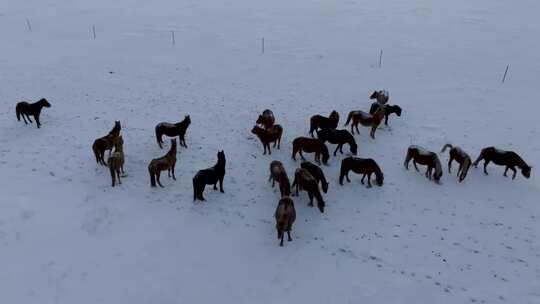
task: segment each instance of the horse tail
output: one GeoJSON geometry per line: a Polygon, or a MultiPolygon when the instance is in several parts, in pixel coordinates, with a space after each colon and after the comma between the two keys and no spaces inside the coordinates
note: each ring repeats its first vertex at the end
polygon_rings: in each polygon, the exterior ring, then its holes
{"type": "Polygon", "coordinates": [[[345,159],[341,162],[340,172],[339,181],[340,185],[343,185],[343,179],[347,173],[346,171],[346,167],[347,167],[345,159]]]}
{"type": "Polygon", "coordinates": [[[316,190],[314,191],[314,195],[317,200],[317,204],[319,209],[321,213],[324,213],[325,205],[325,203],[321,194],[317,186],[316,190]]]}
{"type": "Polygon", "coordinates": [[[92,149],[94,153],[96,159],[96,163],[100,164],[99,163],[100,157],[99,147],[98,149],[97,141],[95,141],[92,146],[92,149]]]}
{"type": "Polygon", "coordinates": [[[310,132],[309,132],[312,137],[314,136],[313,133],[317,128],[315,119],[317,118],[313,117],[310,120],[310,132]]]}
{"type": "Polygon", "coordinates": [[[451,149],[454,147],[450,144],[449,143],[445,144],[441,150],[441,153],[444,153],[445,152],[447,148],[451,149]]]}
{"type": "Polygon", "coordinates": [[[194,201],[198,200],[197,199],[197,186],[196,175],[193,179],[193,187],[194,201]]]}
{"type": "Polygon", "coordinates": [[[351,120],[353,115],[353,111],[349,112],[345,125],[346,126],[348,126],[351,120]]]}
{"type": "Polygon", "coordinates": [[[162,147],[162,137],[161,139],[162,134],[159,131],[158,125],[157,127],[156,125],[155,132],[156,140],[159,146],[162,147]]]}
{"type": "Polygon", "coordinates": [[[17,105],[16,110],[16,116],[18,121],[20,121],[20,115],[21,115],[19,107],[17,105]]]}
{"type": "Polygon", "coordinates": [[[404,165],[406,169],[408,169],[408,165],[410,161],[412,158],[412,151],[410,147],[409,147],[407,152],[405,162],[404,160],[404,165]]]}
{"type": "Polygon", "coordinates": [[[116,182],[116,178],[114,162],[115,158],[110,156],[107,162],[111,176],[112,182],[113,188],[116,182]]]}
{"type": "Polygon", "coordinates": [[[151,187],[156,187],[156,181],[154,172],[152,164],[151,163],[148,167],[148,171],[149,171],[151,187]]]}

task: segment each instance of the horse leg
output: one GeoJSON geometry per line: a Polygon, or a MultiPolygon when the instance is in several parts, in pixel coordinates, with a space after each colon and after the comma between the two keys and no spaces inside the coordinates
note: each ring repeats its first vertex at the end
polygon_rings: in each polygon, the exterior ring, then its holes
{"type": "Polygon", "coordinates": [[[486,169],[487,169],[487,165],[489,164],[489,160],[485,159],[484,162],[484,171],[485,175],[488,175],[488,173],[486,169]]]}
{"type": "Polygon", "coordinates": [[[220,191],[221,193],[225,193],[223,187],[223,181],[224,177],[223,177],[219,179],[220,191]]]}
{"type": "Polygon", "coordinates": [[[354,129],[354,123],[355,122],[351,123],[351,134],[354,135],[355,134],[354,129]]]}
{"type": "Polygon", "coordinates": [[[173,180],[177,181],[176,180],[175,171],[175,162],[173,162],[171,166],[172,176],[173,180]]]}
{"type": "Polygon", "coordinates": [[[338,150],[339,149],[341,144],[338,144],[333,154],[334,154],[335,157],[338,150]]]}
{"type": "Polygon", "coordinates": [[[28,113],[25,114],[27,119],[29,122],[30,123],[34,122],[30,119],[30,117],[28,113]]]}
{"type": "Polygon", "coordinates": [[[118,184],[122,184],[120,177],[121,173],[120,175],[120,168],[117,168],[116,172],[118,180],[118,184]]]}
{"type": "Polygon", "coordinates": [[[295,162],[296,161],[296,157],[297,151],[293,146],[292,158],[295,162]]]}
{"type": "Polygon", "coordinates": [[[361,181],[361,184],[364,184],[364,180],[366,176],[366,174],[363,174],[361,181]]]}
{"type": "Polygon", "coordinates": [[[385,122],[384,122],[387,127],[388,125],[388,120],[389,114],[385,114],[385,122]]]}
{"type": "Polygon", "coordinates": [[[370,137],[373,139],[375,139],[375,132],[377,128],[378,127],[374,125],[374,127],[373,125],[370,133],[370,137]]]}
{"type": "Polygon", "coordinates": [[[301,159],[305,161],[305,159],[303,155],[302,150],[299,150],[299,152],[301,159]]]}
{"type": "Polygon", "coordinates": [[[290,227],[288,231],[287,230],[288,240],[289,242],[292,241],[291,232],[290,231],[290,227]]]}
{"type": "Polygon", "coordinates": [[[341,154],[343,154],[343,149],[342,151],[343,147],[343,143],[342,143],[338,146],[340,146],[340,150],[339,148],[341,154]]]}
{"type": "Polygon", "coordinates": [[[37,126],[37,128],[40,128],[41,124],[39,119],[40,115],[38,114],[34,116],[37,126]]]}
{"type": "Polygon", "coordinates": [[[431,166],[428,166],[427,170],[426,168],[425,176],[429,179],[431,179],[431,166]]]}
{"type": "Polygon", "coordinates": [[[366,176],[368,176],[368,180],[366,181],[368,181],[368,185],[367,188],[371,188],[372,187],[371,180],[371,174],[373,173],[370,173],[366,176]]]}
{"type": "Polygon", "coordinates": [[[512,180],[514,180],[516,177],[517,172],[515,168],[516,167],[511,166],[513,167],[510,167],[510,168],[513,172],[512,180]]]}
{"type": "Polygon", "coordinates": [[[280,149],[281,138],[281,134],[280,137],[278,139],[278,144],[277,149],[280,149]]]}
{"type": "Polygon", "coordinates": [[[24,113],[22,114],[21,115],[25,123],[25,124],[29,124],[28,123],[25,117],[25,114],[24,113]]]}
{"type": "MultiPolygon", "coordinates": [[[[451,156],[448,162],[448,171],[450,175],[451,173],[451,167],[453,159],[451,156]]],[[[459,175],[459,171],[458,169],[458,173],[459,175]]]]}
{"type": "Polygon", "coordinates": [[[355,126],[357,133],[358,134],[360,134],[358,126],[358,123],[356,123],[355,126]]]}
{"type": "Polygon", "coordinates": [[[308,206],[314,207],[313,206],[313,193],[310,191],[308,191],[309,201],[308,206]]]}
{"type": "Polygon", "coordinates": [[[283,247],[284,235],[283,231],[282,233],[281,231],[280,238],[280,247],[283,247]]]}
{"type": "Polygon", "coordinates": [[[420,171],[418,167],[417,168],[417,164],[415,160],[413,160],[413,164],[417,172],[418,171],[419,172],[420,171]]]}
{"type": "Polygon", "coordinates": [[[267,147],[269,155],[271,155],[271,151],[270,144],[269,142],[265,145],[267,145],[267,147]]]}
{"type": "Polygon", "coordinates": [[[160,181],[160,177],[161,171],[158,169],[156,173],[156,180],[158,185],[163,188],[164,187],[161,183],[160,181]]]}
{"type": "Polygon", "coordinates": [[[315,153],[315,161],[320,165],[321,165],[320,154],[321,153],[315,153]]]}

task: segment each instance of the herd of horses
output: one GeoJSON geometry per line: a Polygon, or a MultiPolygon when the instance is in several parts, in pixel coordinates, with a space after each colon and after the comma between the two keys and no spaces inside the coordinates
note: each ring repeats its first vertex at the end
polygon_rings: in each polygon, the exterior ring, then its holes
{"type": "MultiPolygon", "coordinates": [[[[340,117],[338,111],[332,111],[328,117],[318,114],[310,118],[309,137],[299,136],[292,141],[292,158],[295,162],[298,154],[302,160],[300,167],[295,170],[292,185],[282,162],[275,160],[271,162],[269,179],[274,187],[277,182],[281,196],[274,214],[278,238],[282,247],[285,231],[292,242],[291,231],[296,218],[296,212],[292,196],[298,196],[300,191],[305,191],[310,199],[308,205],[313,207],[316,199],[319,212],[324,213],[326,205],[322,193],[327,193],[329,184],[320,165],[327,165],[330,155],[327,143],[337,145],[332,155],[336,157],[338,151],[343,155],[343,146],[348,144],[351,155],[342,159],[339,176],[339,184],[343,186],[343,179],[350,183],[349,172],[362,175],[361,184],[367,179],[367,188],[372,187],[372,178],[374,174],[376,185],[383,186],[384,175],[380,167],[374,159],[357,157],[358,147],[354,135],[360,134],[359,125],[370,129],[370,137],[375,140],[375,133],[382,121],[387,125],[389,116],[395,113],[399,118],[403,112],[400,106],[388,104],[389,97],[388,92],[382,90],[372,92],[370,99],[374,100],[368,113],[361,110],[350,111],[344,125],[350,125],[350,132],[346,129],[338,129],[340,117]],[[303,153],[313,153],[316,164],[306,160],[303,153]]],[[[474,163],[469,155],[461,147],[444,144],[441,153],[449,149],[448,171],[450,174],[453,161],[458,163],[457,177],[459,182],[463,182],[471,166],[477,167],[483,159],[485,175],[489,162],[505,167],[504,177],[510,169],[515,180],[518,167],[524,177],[529,178],[532,168],[515,152],[502,150],[492,147],[483,148],[474,163]]],[[[182,121],[177,123],[161,122],[155,126],[155,135],[158,146],[163,149],[163,135],[172,137],[169,150],[164,156],[150,160],[148,167],[151,187],[162,186],[160,176],[162,171],[167,171],[169,178],[176,180],[175,172],[177,144],[187,149],[185,138],[187,130],[192,120],[188,114],[182,121]],[[177,143],[175,136],[180,137],[177,143]]],[[[92,148],[97,164],[109,167],[112,187],[121,184],[121,178],[124,174],[124,154],[121,122],[116,120],[110,132],[94,141],[92,148]],[[105,154],[108,150],[109,156],[105,162],[105,154]]],[[[224,151],[218,151],[217,156],[217,163],[212,167],[198,171],[193,178],[193,200],[205,200],[203,193],[206,185],[213,185],[213,189],[224,193],[223,183],[226,172],[226,160],[224,151]]],[[[273,111],[266,109],[257,119],[251,131],[263,144],[263,154],[271,154],[271,145],[279,150],[284,129],[277,123],[273,111]]],[[[411,160],[415,169],[419,171],[418,165],[426,166],[425,177],[439,184],[443,174],[443,167],[437,154],[417,145],[410,145],[407,150],[404,166],[408,171],[411,160]]],[[[39,118],[42,109],[51,107],[50,103],[44,98],[35,103],[19,102],[16,106],[16,114],[18,121],[22,117],[26,125],[33,122],[29,116],[33,116],[38,128],[42,127],[39,118]]]]}

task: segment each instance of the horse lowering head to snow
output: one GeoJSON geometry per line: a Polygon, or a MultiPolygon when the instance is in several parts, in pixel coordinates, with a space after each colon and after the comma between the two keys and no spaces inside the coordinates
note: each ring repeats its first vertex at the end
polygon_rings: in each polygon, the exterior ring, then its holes
{"type": "Polygon", "coordinates": [[[433,179],[438,184],[440,184],[440,180],[443,174],[442,166],[438,157],[436,153],[427,150],[419,146],[413,145],[409,146],[404,164],[405,167],[408,171],[409,163],[413,159],[413,164],[416,170],[419,171],[417,164],[426,165],[427,169],[425,175],[429,180],[433,179]]]}
{"type": "Polygon", "coordinates": [[[484,173],[488,176],[487,169],[487,165],[491,162],[497,165],[506,167],[503,175],[506,177],[509,169],[513,171],[512,179],[515,179],[517,171],[515,168],[516,167],[520,168],[523,176],[527,178],[530,178],[531,171],[532,167],[527,164],[518,154],[512,151],[507,151],[498,149],[494,147],[488,147],[483,149],[478,157],[473,164],[476,168],[481,160],[484,160],[484,173]]]}
{"type": "Polygon", "coordinates": [[[472,164],[472,161],[469,155],[463,150],[459,147],[449,144],[445,144],[442,149],[441,154],[445,152],[447,148],[450,148],[449,152],[448,171],[451,175],[451,165],[454,160],[459,163],[459,167],[457,175],[459,182],[462,182],[465,178],[472,164]]]}

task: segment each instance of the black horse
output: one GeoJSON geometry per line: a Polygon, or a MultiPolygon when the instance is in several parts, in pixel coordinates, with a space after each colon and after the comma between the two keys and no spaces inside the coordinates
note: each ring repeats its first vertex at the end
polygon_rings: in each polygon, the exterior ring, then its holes
{"type": "Polygon", "coordinates": [[[41,124],[39,119],[42,108],[45,107],[49,108],[51,105],[44,97],[37,102],[34,103],[22,102],[17,103],[16,108],[16,115],[19,122],[21,115],[25,123],[25,124],[32,123],[32,120],[30,119],[30,115],[34,116],[37,126],[37,128],[40,128],[41,124]],[[27,121],[28,118],[28,123],[27,121]]]}
{"type": "Polygon", "coordinates": [[[217,184],[219,181],[220,188],[220,192],[224,194],[223,185],[223,180],[226,172],[225,171],[226,160],[224,151],[220,151],[217,155],[218,159],[216,165],[210,168],[198,171],[198,172],[193,179],[194,201],[198,199],[198,200],[205,201],[203,194],[206,185],[214,185],[214,190],[217,190],[217,184]]]}
{"type": "Polygon", "coordinates": [[[342,148],[344,144],[348,143],[350,147],[350,152],[355,155],[357,154],[357,145],[355,140],[353,136],[349,131],[342,129],[343,130],[329,129],[322,129],[317,131],[318,139],[324,143],[327,141],[333,144],[338,144],[334,152],[335,157],[337,152],[339,148],[340,154],[343,154],[342,148]]]}
{"type": "Polygon", "coordinates": [[[161,149],[163,144],[162,136],[165,135],[172,137],[179,136],[179,144],[184,147],[187,148],[185,141],[185,134],[191,122],[190,115],[186,115],[184,120],[176,124],[164,122],[159,123],[155,128],[155,132],[157,143],[161,149]]]}
{"type": "MultiPolygon", "coordinates": [[[[394,113],[399,117],[401,116],[402,110],[400,106],[396,105],[384,105],[385,117],[385,125],[388,125],[388,119],[389,115],[394,113]]],[[[370,114],[372,115],[379,109],[380,105],[378,102],[374,102],[371,106],[370,110],[370,114]]]]}
{"type": "Polygon", "coordinates": [[[317,182],[321,184],[321,187],[324,193],[327,193],[329,184],[326,179],[323,170],[318,166],[308,161],[304,161],[301,165],[301,168],[305,169],[314,177],[317,182]]]}

